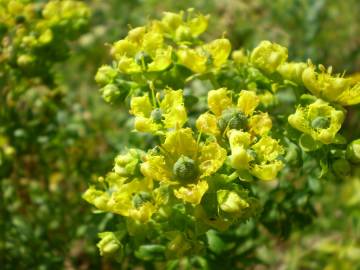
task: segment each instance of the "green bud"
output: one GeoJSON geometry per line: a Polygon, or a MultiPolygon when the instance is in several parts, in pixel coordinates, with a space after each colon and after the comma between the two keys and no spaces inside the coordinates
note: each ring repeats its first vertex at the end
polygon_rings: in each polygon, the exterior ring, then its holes
{"type": "Polygon", "coordinates": [[[130,149],[126,154],[118,155],[115,159],[115,164],[114,169],[115,173],[116,173],[122,176],[129,176],[134,175],[138,172],[139,168],[140,155],[138,151],[135,149],[130,149]]]}
{"type": "Polygon", "coordinates": [[[103,99],[107,102],[109,103],[113,103],[120,95],[121,94],[119,89],[116,85],[112,84],[109,84],[100,90],[102,94],[103,99]]]}
{"type": "Polygon", "coordinates": [[[250,205],[235,192],[226,190],[218,190],[217,193],[217,198],[219,205],[220,209],[225,212],[233,214],[238,214],[244,209],[248,207],[250,205]]]}
{"type": "Polygon", "coordinates": [[[163,117],[162,116],[162,110],[159,108],[154,109],[151,113],[151,117],[154,121],[156,123],[161,123],[163,117]]]}
{"type": "Polygon", "coordinates": [[[190,182],[196,179],[198,175],[198,172],[197,167],[194,161],[195,160],[193,160],[186,156],[181,156],[175,163],[173,167],[173,173],[177,179],[186,182],[190,182]]]}
{"type": "Polygon", "coordinates": [[[123,250],[123,246],[119,240],[113,232],[103,232],[98,234],[101,239],[98,243],[97,246],[99,248],[101,257],[102,256],[111,256],[118,252],[120,253],[120,256],[122,256],[123,250]]]}
{"type": "Polygon", "coordinates": [[[334,161],[332,165],[333,170],[335,174],[339,177],[343,177],[349,175],[350,171],[351,173],[351,168],[350,164],[347,160],[343,159],[339,159],[335,161],[334,161]]]}
{"type": "Polygon", "coordinates": [[[346,158],[350,161],[354,163],[360,163],[360,139],[357,139],[353,141],[347,146],[346,153],[346,158]]]}
{"type": "Polygon", "coordinates": [[[117,75],[117,71],[110,66],[106,65],[105,65],[101,67],[100,67],[97,72],[95,77],[95,81],[100,85],[106,85],[111,83],[116,76],[117,75]]]}
{"type": "Polygon", "coordinates": [[[321,116],[318,117],[316,117],[313,121],[312,119],[311,125],[313,128],[324,129],[328,128],[330,126],[330,122],[329,118],[321,116]]]}
{"type": "Polygon", "coordinates": [[[223,133],[227,127],[230,129],[238,129],[236,130],[244,129],[247,125],[247,119],[246,115],[242,112],[238,110],[234,109],[228,109],[230,110],[225,110],[220,118],[217,123],[219,128],[223,133]]]}

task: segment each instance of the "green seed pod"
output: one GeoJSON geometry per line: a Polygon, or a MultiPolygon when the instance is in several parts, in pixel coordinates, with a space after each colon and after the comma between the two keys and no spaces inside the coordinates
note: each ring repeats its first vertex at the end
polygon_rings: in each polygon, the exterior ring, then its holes
{"type": "Polygon", "coordinates": [[[144,203],[152,200],[152,197],[150,193],[146,192],[140,192],[136,194],[135,194],[132,201],[135,208],[138,208],[144,203]]]}
{"type": "Polygon", "coordinates": [[[327,117],[319,116],[320,117],[316,117],[313,121],[312,119],[311,125],[313,128],[324,129],[328,128],[330,125],[330,121],[327,117]]]}
{"type": "Polygon", "coordinates": [[[196,179],[198,175],[197,165],[196,167],[195,161],[186,156],[181,156],[175,163],[173,167],[173,173],[178,180],[186,182],[190,182],[196,179]]]}
{"type": "Polygon", "coordinates": [[[154,109],[151,113],[151,117],[154,121],[156,123],[161,123],[162,119],[162,110],[159,108],[154,109]]]}
{"type": "Polygon", "coordinates": [[[335,174],[339,177],[343,177],[349,175],[350,171],[351,173],[351,168],[350,164],[347,160],[343,159],[339,159],[335,161],[334,161],[332,165],[333,170],[335,174]]]}
{"type": "Polygon", "coordinates": [[[149,54],[143,51],[141,51],[135,55],[135,59],[136,63],[144,68],[144,69],[148,67],[146,66],[153,61],[149,54]]]}
{"type": "Polygon", "coordinates": [[[222,133],[227,127],[230,129],[244,129],[247,125],[247,119],[246,115],[242,112],[236,109],[228,109],[230,110],[225,110],[220,118],[217,123],[219,128],[222,133]]]}
{"type": "Polygon", "coordinates": [[[358,163],[360,163],[360,139],[357,139],[353,141],[347,146],[346,153],[346,158],[350,161],[357,164],[358,163]]]}

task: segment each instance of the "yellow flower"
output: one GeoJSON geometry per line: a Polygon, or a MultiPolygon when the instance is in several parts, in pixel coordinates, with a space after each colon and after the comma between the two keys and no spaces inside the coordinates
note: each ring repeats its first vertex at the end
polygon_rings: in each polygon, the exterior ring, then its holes
{"type": "Polygon", "coordinates": [[[167,46],[164,42],[163,34],[150,25],[147,27],[138,27],[131,30],[126,38],[115,42],[111,51],[118,63],[118,68],[120,72],[128,74],[144,72],[155,72],[164,70],[169,67],[172,62],[171,58],[172,50],[171,46],[167,46]]]}
{"type": "Polygon", "coordinates": [[[275,43],[268,41],[262,41],[252,52],[250,57],[250,61],[255,67],[268,73],[272,73],[276,71],[277,68],[287,60],[288,55],[287,48],[281,46],[275,43]]]}
{"type": "Polygon", "coordinates": [[[109,189],[104,191],[96,189],[95,187],[91,187],[84,193],[83,198],[100,210],[107,211],[127,217],[131,217],[133,219],[143,223],[149,221],[151,217],[156,211],[158,209],[158,205],[153,196],[153,186],[152,181],[148,178],[135,178],[130,181],[126,178],[115,175],[111,175],[111,181],[107,176],[106,181],[109,186],[109,189]]]}
{"type": "Polygon", "coordinates": [[[208,106],[211,112],[212,111],[216,116],[220,116],[224,110],[229,108],[233,106],[231,97],[229,95],[229,90],[228,92],[226,88],[221,88],[216,90],[212,90],[208,92],[208,106]]]}
{"type": "Polygon", "coordinates": [[[193,10],[189,9],[186,15],[186,17],[183,11],[176,13],[168,12],[164,12],[164,15],[159,24],[161,28],[165,35],[171,38],[175,41],[179,43],[187,43],[198,37],[200,35],[207,29],[208,25],[209,16],[207,15],[205,16],[201,14],[193,14],[193,10]],[[185,16],[186,18],[184,21],[185,16]]]}
{"type": "Polygon", "coordinates": [[[141,166],[141,171],[145,176],[169,185],[174,186],[174,195],[178,198],[193,204],[199,204],[202,197],[208,188],[206,178],[216,173],[223,164],[226,158],[226,150],[222,148],[215,142],[208,142],[198,145],[193,137],[192,130],[188,128],[185,128],[167,132],[165,141],[160,148],[160,153],[148,153],[146,160],[141,166]]]}
{"type": "Polygon", "coordinates": [[[360,103],[360,81],[356,81],[351,78],[344,78],[339,76],[332,76],[330,67],[326,72],[324,67],[320,65],[321,73],[316,72],[315,67],[311,65],[305,69],[302,75],[302,79],[304,84],[309,91],[316,96],[323,99],[327,101],[335,102],[345,106],[354,105],[360,103]]]}
{"type": "Polygon", "coordinates": [[[268,133],[272,126],[272,121],[268,114],[264,113],[255,113],[255,110],[258,106],[260,102],[260,98],[253,91],[243,90],[239,93],[236,106],[233,102],[231,96],[231,92],[225,88],[221,88],[216,90],[212,90],[208,92],[208,107],[213,114],[207,112],[199,116],[199,117],[196,123],[198,130],[204,133],[217,136],[220,134],[226,134],[230,129],[249,130],[257,135],[263,135],[268,133]]]}
{"type": "Polygon", "coordinates": [[[201,132],[207,134],[212,134],[216,136],[217,136],[221,133],[220,132],[217,126],[217,120],[216,116],[207,112],[199,116],[197,120],[196,121],[196,128],[201,132]]]}
{"type": "Polygon", "coordinates": [[[313,139],[321,142],[325,144],[329,144],[334,142],[336,134],[340,129],[345,117],[344,111],[338,110],[331,106],[326,102],[320,99],[318,99],[309,105],[304,107],[300,105],[296,110],[296,112],[288,117],[288,120],[291,126],[306,134],[310,135],[313,139]]]}
{"type": "Polygon", "coordinates": [[[253,157],[248,150],[250,149],[250,145],[252,141],[251,134],[249,133],[233,129],[228,132],[229,141],[231,150],[230,161],[231,166],[236,169],[248,169],[249,167],[249,163],[254,159],[253,157]]]}
{"type": "Polygon", "coordinates": [[[258,113],[260,114],[253,115],[250,119],[249,121],[250,131],[261,136],[264,135],[268,134],[272,127],[272,121],[268,114],[269,113],[258,113]]]}
{"type": "Polygon", "coordinates": [[[268,136],[264,136],[256,143],[251,147],[255,152],[255,163],[250,166],[250,171],[253,175],[262,180],[273,180],[277,174],[284,166],[282,161],[278,160],[278,157],[284,154],[284,150],[282,146],[274,139],[268,136]]]}
{"type": "Polygon", "coordinates": [[[178,128],[183,126],[187,120],[187,116],[185,106],[184,108],[183,94],[182,90],[173,90],[169,89],[165,91],[164,98],[160,102],[159,108],[155,105],[151,104],[150,98],[147,94],[141,97],[132,97],[130,106],[131,108],[130,113],[135,116],[135,130],[142,132],[155,132],[162,128],[178,128]]]}
{"type": "Polygon", "coordinates": [[[186,67],[195,73],[202,74],[213,70],[217,70],[221,68],[226,62],[231,51],[231,45],[229,40],[223,38],[221,39],[217,39],[207,44],[198,47],[194,49],[184,46],[177,50],[178,62],[182,65],[186,67]]]}
{"type": "Polygon", "coordinates": [[[253,114],[254,111],[259,104],[260,101],[255,92],[252,91],[242,90],[239,95],[237,106],[243,113],[248,116],[253,114]]]}
{"type": "Polygon", "coordinates": [[[250,133],[237,130],[230,130],[228,133],[229,141],[231,150],[230,163],[232,167],[238,170],[248,170],[253,175],[262,180],[271,180],[275,178],[277,174],[283,167],[283,163],[276,158],[284,154],[284,149],[277,141],[270,137],[264,135],[256,143],[254,137],[250,133]]]}

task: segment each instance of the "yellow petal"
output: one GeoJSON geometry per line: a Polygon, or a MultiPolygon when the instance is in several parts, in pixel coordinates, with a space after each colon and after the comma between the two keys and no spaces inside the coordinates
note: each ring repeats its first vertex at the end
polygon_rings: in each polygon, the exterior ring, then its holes
{"type": "Polygon", "coordinates": [[[278,142],[278,141],[268,136],[264,136],[255,144],[251,147],[256,153],[258,157],[261,161],[272,161],[274,160],[284,153],[284,149],[283,148],[278,142]]]}
{"type": "Polygon", "coordinates": [[[238,101],[237,105],[239,109],[247,115],[251,115],[259,104],[260,102],[259,96],[258,98],[256,94],[256,93],[252,91],[242,90],[239,95],[238,101]]]}
{"type": "Polygon", "coordinates": [[[133,43],[135,43],[139,46],[143,42],[144,36],[146,32],[146,27],[138,27],[131,29],[128,33],[127,40],[133,43]]]}
{"type": "Polygon", "coordinates": [[[127,74],[138,73],[142,71],[141,66],[137,64],[134,58],[133,57],[121,56],[123,57],[119,58],[118,64],[118,68],[120,72],[127,74]]]}
{"type": "Polygon", "coordinates": [[[154,205],[150,202],[146,202],[143,204],[138,208],[133,208],[129,210],[129,216],[135,220],[136,220],[142,223],[145,223],[149,221],[154,213],[155,213],[157,209],[155,205],[154,205]]]}
{"type": "Polygon", "coordinates": [[[147,70],[152,72],[156,72],[164,70],[170,66],[172,62],[171,56],[172,52],[172,50],[170,46],[168,48],[164,49],[157,49],[154,56],[153,61],[148,65],[148,69],[147,70]]]}
{"type": "Polygon", "coordinates": [[[281,169],[283,168],[283,163],[280,161],[275,161],[269,164],[257,164],[252,167],[250,172],[255,176],[261,180],[273,180],[281,169]]]}
{"type": "Polygon", "coordinates": [[[164,156],[159,156],[161,155],[154,156],[150,155],[146,157],[146,162],[142,163],[140,168],[141,172],[145,177],[159,181],[168,183],[171,182],[172,174],[172,167],[171,167],[166,163],[165,158],[164,156]]]}
{"type": "Polygon", "coordinates": [[[181,65],[183,65],[195,73],[200,73],[200,74],[205,72],[207,68],[206,67],[207,57],[201,54],[193,49],[187,48],[179,48],[177,52],[178,60],[181,65]]]}
{"type": "Polygon", "coordinates": [[[253,158],[249,155],[244,147],[245,146],[235,146],[237,147],[233,147],[231,151],[230,162],[231,166],[236,169],[240,170],[241,169],[246,169],[249,167],[249,163],[253,158]]]}
{"type": "Polygon", "coordinates": [[[201,181],[196,184],[192,184],[188,185],[185,187],[180,187],[179,189],[175,190],[174,189],[174,194],[177,198],[196,205],[200,203],[203,196],[207,190],[208,189],[208,185],[206,181],[201,181]]]}
{"type": "Polygon", "coordinates": [[[250,131],[258,135],[262,136],[268,134],[272,127],[272,121],[268,114],[269,113],[261,113],[259,114],[253,115],[250,119],[249,125],[250,127],[250,131]]]}
{"type": "Polygon", "coordinates": [[[189,128],[184,128],[182,129],[174,130],[167,133],[165,141],[163,145],[163,148],[176,160],[182,156],[183,155],[188,157],[192,159],[194,159],[197,152],[197,144],[193,136],[192,130],[189,128]]]}
{"type": "Polygon", "coordinates": [[[136,117],[134,121],[134,127],[137,131],[142,132],[153,132],[157,131],[160,127],[158,124],[154,123],[154,121],[150,118],[139,116],[140,117],[136,117]]]}
{"type": "Polygon", "coordinates": [[[231,44],[229,40],[224,38],[222,39],[217,39],[203,46],[203,49],[208,52],[209,52],[212,58],[213,64],[216,68],[220,68],[227,60],[231,51],[231,44]]]}
{"type": "Polygon", "coordinates": [[[127,40],[123,39],[123,40],[116,41],[112,47],[111,52],[117,60],[124,56],[131,57],[135,56],[138,50],[135,44],[127,40]]]}
{"type": "Polygon", "coordinates": [[[221,133],[220,132],[217,125],[217,120],[216,116],[207,112],[208,113],[201,114],[196,121],[196,128],[201,132],[207,134],[211,134],[217,136],[221,133]]]}
{"type": "Polygon", "coordinates": [[[98,190],[94,187],[89,187],[83,195],[82,198],[91,204],[92,204],[97,208],[101,210],[107,211],[108,209],[108,203],[110,199],[110,195],[105,192],[100,190],[98,190]]]}
{"type": "Polygon", "coordinates": [[[164,123],[166,128],[179,128],[183,126],[187,120],[187,115],[186,110],[184,106],[183,99],[183,94],[182,90],[176,90],[178,91],[170,90],[166,90],[164,98],[161,102],[160,107],[162,109],[164,118],[164,123]]]}
{"type": "Polygon", "coordinates": [[[130,104],[130,113],[136,116],[149,117],[150,117],[153,107],[151,103],[148,95],[145,95],[141,97],[132,97],[130,104]]]}
{"type": "Polygon", "coordinates": [[[217,116],[220,116],[224,110],[230,108],[232,105],[232,101],[230,97],[228,96],[228,92],[226,88],[219,88],[221,89],[213,90],[209,91],[208,96],[208,106],[211,111],[217,116]]]}
{"type": "Polygon", "coordinates": [[[147,52],[150,56],[154,56],[157,50],[161,48],[163,44],[163,35],[157,32],[149,32],[145,34],[144,37],[142,45],[145,52],[147,52]]]}
{"type": "Polygon", "coordinates": [[[246,149],[251,143],[251,134],[247,132],[239,131],[241,130],[235,130],[233,129],[228,132],[229,141],[231,149],[232,149],[239,146],[244,146],[246,149]]]}
{"type": "Polygon", "coordinates": [[[226,160],[227,154],[226,150],[218,145],[219,144],[215,142],[211,142],[205,144],[200,147],[200,155],[198,159],[200,173],[200,177],[206,177],[211,175],[218,171],[226,160]]]}

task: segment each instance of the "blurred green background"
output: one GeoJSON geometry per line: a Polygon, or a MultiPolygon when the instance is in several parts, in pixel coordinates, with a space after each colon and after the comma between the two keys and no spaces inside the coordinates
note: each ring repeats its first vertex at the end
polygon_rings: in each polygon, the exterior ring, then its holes
{"type": "MultiPolygon", "coordinates": [[[[93,214],[90,208],[81,198],[90,180],[111,170],[113,157],[126,147],[139,143],[139,138],[132,136],[127,121],[126,109],[108,105],[102,100],[93,78],[99,66],[109,62],[109,44],[125,36],[129,28],[144,24],[151,18],[157,18],[165,11],[177,11],[193,7],[197,10],[211,15],[210,26],[204,39],[210,39],[224,35],[230,39],[235,49],[242,47],[251,49],[261,40],[267,39],[289,47],[289,59],[306,61],[310,57],[314,63],[334,66],[334,71],[349,74],[360,72],[360,2],[356,0],[337,1],[333,0],[251,0],[200,0],[196,1],[144,0],[91,0],[86,2],[92,10],[92,17],[89,29],[71,44],[71,55],[65,62],[56,65],[54,70],[63,95],[63,104],[57,108],[51,108],[56,124],[52,132],[34,131],[26,136],[30,124],[19,121],[9,142],[0,142],[0,146],[8,143],[16,149],[10,171],[1,170],[1,216],[0,229],[3,235],[0,245],[2,269],[129,269],[138,264],[140,268],[153,269],[149,266],[136,262],[127,266],[107,261],[100,257],[96,248],[97,232],[104,230],[113,219],[111,215],[93,214]]],[[[287,240],[274,239],[266,233],[257,239],[260,248],[251,252],[270,267],[264,268],[260,264],[251,269],[349,269],[360,260],[360,179],[353,178],[343,183],[325,183],[323,192],[319,194],[316,208],[318,215],[313,224],[295,233],[287,240]]],[[[348,123],[349,127],[358,125],[360,118],[359,106],[353,108],[352,118],[348,123]]],[[[51,124],[47,117],[34,115],[34,119],[47,126],[51,124]]],[[[39,97],[29,95],[23,97],[24,105],[39,97]]],[[[352,130],[352,137],[360,137],[360,128],[352,130]]]]}

